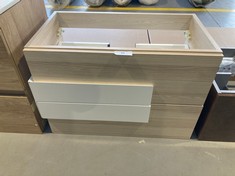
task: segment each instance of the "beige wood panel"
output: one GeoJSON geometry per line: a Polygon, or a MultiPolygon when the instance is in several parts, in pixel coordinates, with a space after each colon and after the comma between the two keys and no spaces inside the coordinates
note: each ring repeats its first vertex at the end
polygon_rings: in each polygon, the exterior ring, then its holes
{"type": "Polygon", "coordinates": [[[41,131],[39,127],[38,128],[38,123],[35,118],[31,107],[26,97],[6,96],[0,96],[0,131],[3,132],[11,132],[32,133],[41,133],[41,131]]]}
{"type": "Polygon", "coordinates": [[[4,13],[0,15],[0,27],[2,30],[6,38],[6,42],[7,42],[10,50],[17,65],[18,63],[20,58],[22,58],[23,54],[23,48],[26,43],[29,39],[39,27],[39,26],[43,24],[47,17],[46,16],[44,4],[43,0],[31,1],[33,0],[21,0],[21,1],[11,8],[4,13]]]}
{"type": "MultiPolygon", "coordinates": [[[[30,76],[30,72],[26,63],[23,56],[23,48],[26,43],[29,39],[40,26],[46,19],[46,16],[44,2],[43,0],[39,0],[35,1],[31,0],[21,0],[21,1],[5,12],[0,15],[0,27],[4,36],[5,44],[8,48],[8,54],[10,58],[12,66],[18,76],[18,82],[22,83],[21,92],[17,91],[10,91],[5,90],[0,92],[4,94],[11,95],[11,97],[1,96],[0,101],[0,131],[9,132],[21,132],[36,133],[40,133],[44,126],[45,121],[41,119],[37,109],[32,110],[31,105],[29,104],[33,102],[33,98],[27,84],[27,81],[30,76]],[[31,102],[29,103],[26,97],[22,97],[12,96],[14,95],[23,93],[24,89],[26,94],[29,98],[31,102]]],[[[14,78],[14,74],[10,74],[5,68],[0,70],[2,76],[4,76],[4,79],[12,79],[14,78]]],[[[8,63],[4,63],[4,67],[8,67],[8,63]]],[[[12,80],[10,84],[14,84],[14,81],[12,80]]],[[[18,88],[15,85],[14,88],[18,88]]]]}
{"type": "Polygon", "coordinates": [[[212,28],[207,28],[208,31],[212,36],[217,43],[221,48],[226,48],[226,47],[230,48],[234,48],[235,46],[235,28],[220,28],[212,27],[214,28],[210,27],[212,28]]]}
{"type": "Polygon", "coordinates": [[[188,30],[148,30],[149,34],[150,42],[152,44],[186,44],[187,42],[187,40],[185,36],[185,32],[188,30]]]}
{"type": "Polygon", "coordinates": [[[42,133],[45,129],[45,125],[46,126],[48,122],[46,121],[48,120],[42,119],[37,107],[35,102],[33,101],[34,102],[30,103],[32,109],[36,120],[37,122],[37,124],[39,128],[41,131],[42,133]]]}
{"type": "Polygon", "coordinates": [[[26,61],[24,55],[20,60],[19,64],[18,65],[18,66],[22,79],[25,89],[24,88],[25,94],[28,98],[29,102],[32,103],[34,101],[33,96],[31,92],[30,88],[28,84],[28,80],[30,79],[31,75],[30,71],[28,67],[28,65],[26,61]]]}
{"type": "Polygon", "coordinates": [[[219,46],[217,44],[209,33],[203,26],[199,19],[194,16],[194,20],[191,20],[190,26],[189,29],[190,33],[190,37],[189,42],[190,48],[195,48],[203,50],[206,49],[215,49],[220,50],[219,46]]]}
{"type": "MultiPolygon", "coordinates": [[[[47,18],[44,2],[43,0],[31,1],[33,0],[21,0],[22,4],[11,9],[10,13],[11,13],[15,22],[18,32],[21,37],[22,41],[21,45],[22,45],[20,49],[21,53],[22,53],[24,45],[28,42],[28,41],[34,34],[39,28],[46,20],[47,18]],[[24,21],[24,23],[21,22],[24,21]],[[20,16],[18,15],[21,14],[20,16]]],[[[45,35],[44,38],[45,40],[45,35]]]]}
{"type": "Polygon", "coordinates": [[[42,26],[36,33],[29,41],[26,45],[27,48],[30,44],[30,46],[39,45],[57,45],[61,39],[60,40],[59,31],[59,26],[58,17],[52,14],[50,17],[42,26]],[[48,37],[45,37],[46,36],[48,37]]]}
{"type": "MultiPolygon", "coordinates": [[[[23,55],[20,48],[24,47],[21,45],[22,40],[17,30],[17,28],[14,22],[12,15],[9,10],[7,11],[1,15],[0,16],[0,26],[5,37],[6,37],[6,41],[10,50],[15,61],[18,61],[18,58],[23,56],[23,55]]],[[[19,2],[17,5],[20,4],[19,2]]]]}
{"type": "Polygon", "coordinates": [[[138,43],[149,43],[148,34],[147,35],[147,30],[141,29],[110,29],[90,28],[61,28],[61,37],[63,42],[85,42],[89,43],[92,42],[105,43],[109,43],[111,48],[112,47],[124,47],[135,48],[137,42],[138,43]]]}
{"type": "Polygon", "coordinates": [[[80,134],[103,135],[131,136],[148,137],[157,137],[178,138],[189,139],[191,136],[193,130],[201,111],[202,107],[198,106],[183,106],[161,105],[152,105],[150,120],[148,124],[134,123],[115,123],[111,122],[81,121],[57,120],[49,120],[50,125],[54,133],[65,133],[80,134]]]}
{"type": "Polygon", "coordinates": [[[198,82],[178,81],[155,81],[154,85],[154,89],[152,98],[152,102],[153,104],[157,103],[164,104],[171,104],[192,105],[203,105],[212,83],[210,82],[198,82]]]}
{"type": "Polygon", "coordinates": [[[88,53],[84,54],[57,52],[25,52],[27,61],[29,65],[34,81],[43,82],[92,82],[96,83],[139,84],[153,84],[154,86],[153,103],[197,104],[202,105],[211,85],[217,71],[220,60],[218,57],[204,57],[200,63],[200,57],[175,56],[172,60],[169,56],[159,55],[133,55],[133,57],[117,56],[113,54],[94,54],[88,53]],[[177,65],[181,63],[183,65],[177,65]],[[206,63],[209,65],[206,67],[206,63]]]}
{"type": "Polygon", "coordinates": [[[128,29],[146,29],[147,26],[150,30],[155,28],[160,29],[169,29],[184,30],[188,28],[193,15],[177,14],[177,16],[173,14],[161,13],[131,13],[99,12],[85,12],[87,13],[81,12],[58,12],[59,20],[61,27],[70,27],[93,28],[105,28],[128,29]]]}
{"type": "Polygon", "coordinates": [[[21,91],[23,95],[23,88],[19,81],[19,77],[18,77],[14,67],[14,62],[8,50],[7,49],[6,43],[4,42],[5,40],[1,30],[0,28],[0,91],[17,91],[17,92],[21,91]]]}
{"type": "Polygon", "coordinates": [[[176,52],[168,51],[154,51],[145,49],[141,51],[132,50],[123,50],[126,51],[131,51],[134,57],[117,56],[113,53],[116,51],[124,51],[117,48],[109,50],[85,49],[78,48],[68,49],[59,48],[55,49],[50,49],[49,46],[44,46],[46,47],[42,49],[26,47],[24,50],[24,53],[26,57],[27,62],[35,61],[36,62],[50,62],[65,63],[63,62],[75,64],[79,63],[84,64],[102,64],[107,65],[107,63],[118,63],[122,61],[126,61],[136,63],[136,65],[155,66],[183,66],[188,67],[186,66],[193,67],[217,67],[220,63],[223,57],[222,52],[204,52],[206,53],[200,52],[190,52],[189,50],[176,52]]]}

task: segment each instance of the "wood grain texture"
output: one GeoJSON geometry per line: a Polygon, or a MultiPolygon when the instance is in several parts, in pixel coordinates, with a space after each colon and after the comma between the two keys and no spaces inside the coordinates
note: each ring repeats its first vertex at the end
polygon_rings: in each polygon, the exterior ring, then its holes
{"type": "MultiPolygon", "coordinates": [[[[176,14],[178,15],[167,13],[162,14],[160,13],[131,13],[99,12],[55,12],[37,34],[34,39],[35,43],[33,41],[30,46],[40,47],[43,43],[45,46],[45,42],[41,39],[51,31],[58,31],[59,28],[92,28],[90,29],[98,28],[106,30],[109,29],[117,29],[124,30],[122,29],[134,30],[138,29],[153,30],[161,30],[182,31],[189,30],[193,37],[189,41],[189,43],[192,43],[190,49],[202,49],[204,50],[209,49],[209,50],[213,49],[220,50],[216,44],[213,39],[201,23],[197,16],[193,14],[176,14]],[[80,22],[82,21],[87,21],[84,23],[80,22]],[[41,44],[37,42],[39,40],[41,44]],[[54,23],[57,21],[59,23],[54,23]],[[115,21],[115,23],[112,22],[115,21]]],[[[51,40],[45,40],[50,42],[46,45],[51,45],[51,40]]],[[[165,35],[166,38],[171,38],[171,36],[165,35]]],[[[57,43],[52,44],[56,45],[57,43]]]]}
{"type": "Polygon", "coordinates": [[[183,30],[187,29],[192,18],[192,15],[179,14],[175,15],[176,14],[158,13],[129,13],[121,12],[123,13],[107,12],[71,12],[58,12],[59,20],[61,27],[84,28],[113,28],[120,29],[146,29],[147,26],[150,29],[170,29],[183,30]],[[87,21],[84,24],[83,21],[87,21]]]}
{"type": "Polygon", "coordinates": [[[235,28],[222,28],[210,27],[212,28],[207,28],[208,31],[212,36],[217,43],[221,48],[234,48],[235,46],[235,28]]]}
{"type": "Polygon", "coordinates": [[[42,26],[36,33],[29,41],[26,45],[26,47],[30,46],[45,45],[57,45],[61,39],[60,40],[59,33],[59,27],[58,16],[55,16],[55,14],[52,14],[50,17],[42,26]],[[46,38],[44,37],[47,36],[46,38]]]}
{"type": "Polygon", "coordinates": [[[139,29],[110,29],[90,28],[61,28],[61,40],[63,41],[76,42],[90,42],[105,43],[109,43],[111,48],[112,47],[127,47],[134,48],[137,42],[138,43],[149,43],[148,37],[147,30],[139,29]]]}
{"type": "Polygon", "coordinates": [[[33,97],[28,86],[27,81],[31,75],[26,62],[23,56],[23,48],[26,43],[38,29],[46,19],[46,14],[45,10],[44,1],[42,0],[32,1],[34,0],[21,0],[20,2],[10,8],[2,14],[0,16],[0,27],[1,31],[0,42],[0,53],[1,51],[0,60],[0,82],[0,92],[1,96],[0,101],[1,105],[0,112],[0,118],[2,123],[0,123],[0,131],[11,132],[18,132],[39,133],[43,129],[45,122],[40,118],[39,114],[36,109],[33,110],[31,106],[34,102],[33,97]],[[30,102],[30,104],[26,97],[16,97],[19,95],[24,95],[26,94],[30,102]],[[10,97],[2,96],[4,95],[9,95],[10,97]]]}
{"type": "Polygon", "coordinates": [[[19,78],[16,72],[14,65],[13,65],[14,63],[12,59],[8,49],[5,42],[4,42],[5,40],[2,32],[0,29],[0,91],[21,91],[23,94],[23,88],[19,80],[19,78]]]}
{"type": "Polygon", "coordinates": [[[73,103],[47,102],[38,102],[36,103],[42,117],[42,118],[46,119],[67,120],[80,120],[99,121],[122,122],[148,123],[149,121],[149,117],[151,106],[149,105],[140,105],[106,104],[100,104],[78,103],[73,103]]]}
{"type": "Polygon", "coordinates": [[[187,31],[181,30],[148,30],[149,33],[150,43],[155,44],[184,44],[186,43],[185,32],[187,31]]]}
{"type": "Polygon", "coordinates": [[[210,87],[222,58],[222,52],[211,36],[205,29],[196,16],[192,14],[167,14],[145,13],[116,13],[110,12],[106,13],[102,12],[58,12],[53,14],[27,45],[24,51],[32,76],[33,80],[37,82],[74,83],[115,84],[147,84],[154,85],[150,122],[148,124],[87,121],[79,121],[57,120],[49,120],[53,131],[54,132],[105,135],[115,135],[136,136],[159,137],[182,138],[189,139],[191,135],[210,87]],[[142,30],[188,30],[193,33],[188,43],[191,44],[189,49],[151,49],[120,46],[116,47],[100,47],[62,46],[58,46],[57,41],[61,39],[61,35],[57,36],[50,36],[51,39],[43,41],[42,38],[51,32],[58,31],[59,28],[88,28],[142,30]]]}
{"type": "Polygon", "coordinates": [[[197,119],[202,107],[198,106],[183,106],[161,105],[152,105],[152,110],[150,115],[150,119],[148,124],[134,123],[100,122],[94,121],[87,121],[53,120],[49,120],[50,125],[54,133],[84,134],[97,135],[103,135],[126,136],[153,137],[179,138],[186,139],[190,138],[194,127],[196,123],[197,119]]]}
{"type": "Polygon", "coordinates": [[[25,44],[36,31],[44,22],[47,19],[45,11],[44,2],[41,0],[34,1],[30,0],[21,0],[21,1],[1,15],[0,18],[0,27],[5,37],[13,57],[17,65],[18,63],[20,58],[22,58],[23,54],[23,49],[25,44]]]}
{"type": "Polygon", "coordinates": [[[218,93],[213,85],[207,98],[205,105],[195,129],[196,132],[199,140],[222,141],[235,141],[235,120],[234,116],[235,112],[234,108],[235,100],[235,96],[234,94],[218,93]]]}
{"type": "Polygon", "coordinates": [[[212,37],[209,33],[203,26],[199,19],[194,16],[194,20],[191,20],[191,21],[189,29],[190,33],[190,38],[189,42],[190,48],[195,48],[203,50],[206,49],[215,49],[220,50],[219,46],[216,43],[212,37]]]}
{"type": "Polygon", "coordinates": [[[0,96],[0,113],[1,111],[0,118],[0,131],[3,132],[9,132],[30,133],[41,133],[41,129],[38,127],[38,123],[35,118],[31,107],[26,97],[8,96],[0,96]]]}
{"type": "Polygon", "coordinates": [[[135,54],[131,57],[119,56],[110,53],[81,53],[77,51],[71,52],[55,52],[33,51],[25,50],[26,59],[31,71],[34,81],[43,82],[76,82],[108,84],[153,84],[154,88],[153,99],[152,103],[196,104],[201,105],[204,103],[205,97],[208,93],[221,58],[217,56],[193,56],[175,55],[172,57],[168,55],[160,54],[150,55],[152,54],[135,54]]]}

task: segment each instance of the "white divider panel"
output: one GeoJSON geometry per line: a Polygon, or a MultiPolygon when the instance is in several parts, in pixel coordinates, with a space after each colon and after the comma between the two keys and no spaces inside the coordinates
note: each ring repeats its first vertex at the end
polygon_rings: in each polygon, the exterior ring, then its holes
{"type": "Polygon", "coordinates": [[[150,111],[151,106],[134,106],[116,105],[94,104],[71,103],[65,103],[43,102],[37,102],[37,105],[41,114],[42,118],[48,119],[79,120],[105,121],[126,122],[148,123],[149,119],[150,111]]]}
{"type": "Polygon", "coordinates": [[[33,94],[36,102],[57,102],[76,103],[80,103],[103,104],[112,104],[135,105],[150,105],[152,96],[153,89],[153,85],[122,85],[100,84],[92,84],[78,83],[74,84],[68,83],[48,83],[34,82],[31,80],[29,80],[29,84],[33,94]]]}

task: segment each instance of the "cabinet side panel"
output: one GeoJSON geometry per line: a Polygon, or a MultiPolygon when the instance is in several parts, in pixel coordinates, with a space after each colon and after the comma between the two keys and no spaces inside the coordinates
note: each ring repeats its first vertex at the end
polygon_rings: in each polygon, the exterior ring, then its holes
{"type": "Polygon", "coordinates": [[[15,91],[20,92],[20,90],[23,94],[23,88],[19,81],[19,77],[17,75],[16,71],[14,67],[14,62],[8,50],[7,49],[6,43],[4,42],[5,40],[1,30],[0,28],[0,92],[3,91],[5,92],[10,91],[15,91]]]}
{"type": "Polygon", "coordinates": [[[190,48],[195,49],[211,49],[219,51],[221,50],[209,33],[201,23],[198,18],[194,18],[191,21],[189,29],[190,33],[190,38],[189,42],[190,48]]]}
{"type": "Polygon", "coordinates": [[[38,124],[35,118],[30,105],[26,97],[0,96],[0,113],[1,111],[0,118],[0,131],[3,132],[9,132],[30,133],[41,133],[41,131],[39,127],[38,129],[38,124]]]}

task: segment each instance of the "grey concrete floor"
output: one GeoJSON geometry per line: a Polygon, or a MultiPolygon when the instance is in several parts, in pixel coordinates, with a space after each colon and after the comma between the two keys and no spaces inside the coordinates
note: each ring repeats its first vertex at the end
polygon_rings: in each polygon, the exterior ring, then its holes
{"type": "Polygon", "coordinates": [[[152,139],[148,138],[109,137],[49,134],[38,135],[22,134],[8,134],[0,133],[0,176],[92,176],[235,176],[235,143],[204,142],[195,140],[152,139]]]}

